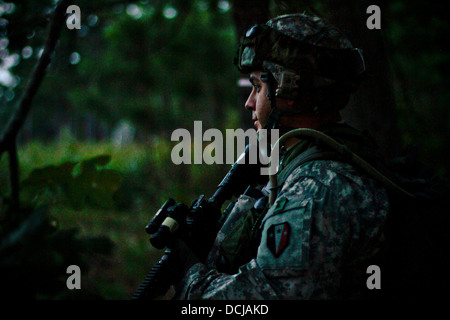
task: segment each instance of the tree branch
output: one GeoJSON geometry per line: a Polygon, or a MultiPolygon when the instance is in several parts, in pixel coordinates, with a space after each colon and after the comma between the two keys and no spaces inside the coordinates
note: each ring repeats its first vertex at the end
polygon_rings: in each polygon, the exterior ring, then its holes
{"type": "MultiPolygon", "coordinates": [[[[4,152],[8,152],[9,160],[9,167],[11,191],[11,204],[8,212],[13,213],[19,211],[19,204],[20,200],[19,196],[20,188],[19,169],[17,153],[17,147],[16,142],[18,133],[24,123],[31,108],[32,101],[43,80],[47,68],[50,63],[52,55],[56,46],[57,41],[59,37],[62,25],[64,21],[68,0],[61,0],[55,8],[48,35],[43,52],[35,68],[25,89],[19,104],[2,133],[0,139],[0,159],[4,152]]],[[[15,214],[10,216],[13,222],[17,222],[18,216],[19,215],[15,214]]]]}
{"type": "Polygon", "coordinates": [[[24,123],[31,108],[33,98],[41,84],[49,64],[61,31],[61,27],[65,21],[65,15],[69,0],[61,0],[56,7],[53,16],[48,35],[43,52],[36,66],[24,91],[24,93],[16,110],[3,131],[0,138],[0,157],[5,151],[9,151],[15,144],[18,133],[24,123]]]}
{"type": "Polygon", "coordinates": [[[16,143],[13,143],[8,150],[9,160],[9,171],[10,175],[11,193],[11,208],[10,206],[11,211],[15,211],[19,209],[19,191],[20,193],[19,184],[20,184],[19,179],[19,170],[17,152],[17,148],[16,143]]]}

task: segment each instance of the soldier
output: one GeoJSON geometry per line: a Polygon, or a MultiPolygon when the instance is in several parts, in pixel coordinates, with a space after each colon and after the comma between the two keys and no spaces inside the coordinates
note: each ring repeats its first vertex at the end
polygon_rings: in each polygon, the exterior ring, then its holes
{"type": "MultiPolygon", "coordinates": [[[[177,240],[172,249],[179,254],[186,275],[176,287],[176,299],[331,299],[364,298],[368,290],[366,286],[367,268],[380,250],[384,237],[384,227],[389,207],[387,193],[381,185],[338,154],[327,152],[327,148],[317,140],[292,137],[283,145],[278,175],[278,184],[270,190],[276,194],[274,203],[265,205],[266,193],[263,187],[261,198],[248,195],[240,196],[231,211],[223,214],[226,218],[206,263],[199,262],[184,243],[177,240]]],[[[249,74],[253,89],[244,107],[251,112],[256,129],[279,129],[281,134],[296,128],[310,128],[326,133],[372,164],[379,163],[374,142],[365,135],[341,121],[340,110],[347,104],[352,92],[356,90],[365,68],[360,49],[355,49],[342,33],[319,18],[300,14],[292,14],[278,17],[250,29],[242,41],[235,63],[240,71],[249,74]]]]}

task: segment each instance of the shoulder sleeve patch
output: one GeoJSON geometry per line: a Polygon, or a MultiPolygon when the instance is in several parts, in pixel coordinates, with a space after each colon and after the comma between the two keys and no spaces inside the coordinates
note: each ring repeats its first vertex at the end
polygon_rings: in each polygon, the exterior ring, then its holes
{"type": "Polygon", "coordinates": [[[291,228],[288,222],[276,224],[269,226],[267,233],[267,248],[271,251],[275,258],[278,258],[288,245],[289,244],[289,240],[291,228]]]}

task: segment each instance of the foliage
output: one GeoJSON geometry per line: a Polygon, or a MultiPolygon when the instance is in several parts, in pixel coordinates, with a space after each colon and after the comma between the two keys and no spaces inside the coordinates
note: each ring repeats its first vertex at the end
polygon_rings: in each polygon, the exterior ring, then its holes
{"type": "MultiPolygon", "coordinates": [[[[238,73],[234,68],[230,68],[235,49],[236,38],[230,16],[218,7],[217,1],[180,1],[142,1],[138,3],[124,2],[108,5],[108,1],[103,1],[95,5],[86,1],[81,1],[83,28],[79,30],[63,32],[56,56],[49,69],[49,74],[36,99],[29,124],[33,131],[33,137],[49,138],[56,135],[62,124],[69,125],[77,136],[84,137],[84,130],[79,129],[88,116],[93,116],[110,132],[117,123],[125,119],[138,129],[138,135],[142,137],[149,134],[166,135],[178,127],[191,127],[193,120],[203,119],[205,125],[223,128],[227,113],[235,113],[236,94],[235,85],[238,73]],[[194,107],[197,111],[195,115],[190,112],[194,107]],[[53,113],[53,117],[45,116],[53,113]]],[[[32,19],[29,9],[30,4],[16,3],[16,11],[6,17],[12,26],[8,49],[18,54],[20,63],[10,69],[19,80],[25,79],[34,63],[44,34],[40,24],[23,24],[21,19],[32,19]],[[19,56],[24,47],[32,48],[33,55],[26,59],[19,56]],[[24,39],[27,30],[34,33],[31,39],[24,39]]],[[[47,3],[36,4],[35,14],[50,9],[47,3]]],[[[16,93],[23,89],[24,81],[20,81],[16,87],[7,89],[16,93]]],[[[3,98],[6,106],[12,106],[20,96],[14,95],[14,99],[7,101],[3,98]]],[[[5,119],[9,108],[0,111],[5,119]]]]}
{"type": "MultiPolygon", "coordinates": [[[[86,272],[90,269],[90,265],[87,258],[94,253],[99,254],[110,254],[112,249],[112,244],[106,236],[98,236],[80,237],[77,230],[73,228],[67,229],[58,229],[54,219],[50,217],[48,212],[44,207],[38,208],[23,208],[20,213],[23,218],[19,221],[20,225],[13,229],[4,224],[0,236],[1,240],[0,255],[0,281],[2,285],[2,299],[68,299],[76,297],[79,293],[67,291],[66,282],[66,268],[71,265],[77,265],[86,272]]],[[[81,296],[85,298],[103,298],[94,291],[83,290],[81,296]]]]}
{"type": "MultiPolygon", "coordinates": [[[[58,221],[50,212],[50,207],[41,205],[29,206],[23,200],[19,209],[4,205],[0,213],[1,224],[0,235],[0,282],[2,286],[3,299],[51,299],[72,298],[76,296],[75,292],[68,291],[66,285],[66,268],[71,265],[76,265],[86,272],[90,269],[89,259],[93,254],[109,255],[112,251],[112,243],[106,235],[92,236],[81,236],[76,228],[59,228],[58,221]]],[[[49,176],[49,169],[34,171],[30,180],[39,181],[41,188],[50,190],[52,180],[47,180],[48,186],[44,179],[49,176]]],[[[85,298],[102,298],[97,293],[88,289],[82,292],[81,296],[85,298]]],[[[51,177],[56,178],[57,174],[51,177]]]]}
{"type": "MultiPolygon", "coordinates": [[[[37,257],[43,256],[39,245],[55,257],[61,256],[58,250],[66,250],[73,255],[69,258],[59,259],[56,267],[50,268],[52,260],[39,265],[43,261],[30,259],[18,261],[31,267],[24,272],[32,277],[38,276],[42,269],[47,267],[39,283],[31,282],[23,285],[31,290],[34,285],[42,290],[46,288],[44,282],[51,284],[50,275],[57,276],[60,292],[52,294],[39,293],[39,298],[85,298],[128,299],[141,282],[149,268],[162,253],[150,247],[144,228],[153,215],[164,201],[170,196],[181,202],[189,203],[203,193],[208,194],[223,175],[223,171],[209,165],[173,165],[170,160],[171,147],[175,144],[161,139],[148,143],[136,143],[118,146],[112,142],[78,141],[66,130],[57,141],[46,143],[36,141],[25,144],[18,150],[22,180],[23,196],[22,201],[40,205],[40,210],[44,212],[50,227],[38,229],[41,241],[26,242],[37,246],[24,246],[37,257]],[[61,181],[73,179],[81,173],[81,163],[98,158],[98,154],[108,154],[110,161],[97,167],[98,172],[120,172],[122,178],[120,186],[114,194],[113,206],[96,204],[88,201],[83,209],[79,210],[71,205],[61,181]],[[83,274],[81,296],[75,292],[69,292],[65,286],[65,268],[72,264],[79,265],[83,274]],[[50,190],[40,193],[39,202],[32,184],[25,189],[26,182],[36,181],[50,190]],[[34,179],[41,172],[41,178],[63,175],[67,178],[53,180],[34,179]],[[61,167],[72,173],[72,177],[67,177],[68,173],[58,172],[53,169],[61,167]],[[58,232],[68,238],[61,243],[56,236],[58,232]],[[100,250],[103,242],[105,252],[100,250]]],[[[4,160],[0,164],[0,189],[3,194],[8,194],[7,185],[7,168],[4,160]]],[[[14,254],[19,254],[17,249],[13,249],[14,254]]],[[[223,165],[224,171],[229,166],[223,165]]],[[[26,219],[21,220],[23,226],[26,219]]],[[[2,222],[2,228],[7,226],[2,222]]]]}
{"type": "Polygon", "coordinates": [[[448,152],[442,152],[450,142],[450,114],[447,106],[450,99],[449,88],[450,52],[443,45],[450,30],[450,24],[445,14],[446,10],[443,3],[430,3],[418,1],[401,1],[397,0],[389,4],[387,12],[388,17],[387,22],[388,30],[386,38],[390,46],[389,56],[393,70],[393,84],[397,101],[397,110],[399,114],[399,124],[405,143],[417,145],[421,151],[424,161],[434,168],[440,175],[450,176],[450,160],[448,152]]]}
{"type": "MultiPolygon", "coordinates": [[[[10,288],[10,296],[37,298],[77,298],[77,293],[67,291],[65,268],[72,263],[81,267],[86,285],[81,293],[90,298],[127,299],[159,253],[150,250],[143,227],[160,205],[170,196],[181,202],[189,203],[200,194],[213,190],[228,166],[186,165],[174,166],[170,159],[170,133],[176,128],[184,127],[190,130],[194,120],[203,120],[204,127],[237,128],[242,106],[235,106],[238,100],[236,82],[239,75],[231,64],[237,39],[228,2],[215,0],[131,1],[104,0],[100,1],[73,1],[82,8],[82,29],[63,32],[47,76],[35,100],[30,117],[24,127],[20,139],[21,211],[11,213],[7,196],[10,192],[6,158],[0,162],[0,240],[0,282],[10,288]],[[135,142],[127,144],[115,144],[110,138],[117,124],[125,119],[136,129],[135,142]]],[[[417,144],[427,162],[441,174],[449,174],[449,153],[442,152],[449,143],[448,49],[443,48],[449,29],[443,5],[418,1],[395,0],[382,7],[383,29],[392,69],[386,78],[394,88],[399,124],[404,142],[417,144]]],[[[0,128],[13,111],[45,40],[46,15],[53,9],[54,1],[16,0],[13,7],[0,13],[0,37],[0,64],[8,62],[13,81],[7,85],[0,83],[0,128]]],[[[326,1],[270,1],[272,14],[296,11],[324,12],[326,1]]]]}
{"type": "Polygon", "coordinates": [[[82,161],[79,165],[79,173],[75,174],[74,173],[77,162],[67,162],[57,166],[53,165],[33,170],[28,178],[22,183],[23,195],[28,193],[27,197],[34,199],[49,191],[53,193],[64,192],[71,206],[79,211],[84,208],[87,201],[104,208],[110,208],[113,204],[113,196],[115,192],[120,187],[122,177],[117,171],[111,170],[98,170],[98,167],[103,166],[110,162],[111,157],[108,155],[101,155],[93,158],[82,161]]]}
{"type": "MultiPolygon", "coordinates": [[[[148,256],[148,246],[142,228],[157,208],[169,195],[187,203],[198,195],[199,189],[209,190],[218,179],[208,179],[201,173],[218,171],[210,167],[190,170],[185,166],[170,168],[163,164],[170,162],[168,145],[156,136],[162,132],[170,132],[169,122],[174,128],[192,123],[189,110],[191,106],[203,105],[205,115],[199,117],[211,119],[209,125],[216,123],[224,124],[233,118],[233,111],[226,114],[216,113],[218,107],[229,108],[236,100],[226,87],[234,87],[235,73],[216,61],[232,61],[234,36],[230,23],[223,23],[227,17],[217,11],[196,7],[193,15],[187,16],[194,1],[174,1],[169,5],[164,1],[134,4],[94,5],[79,1],[85,23],[80,31],[64,32],[47,77],[36,98],[30,118],[24,129],[24,138],[29,131],[33,138],[40,137],[46,139],[55,137],[63,124],[71,126],[69,131],[63,131],[60,139],[52,143],[43,143],[37,140],[25,144],[19,149],[20,171],[22,179],[21,201],[43,209],[44,204],[48,205],[43,221],[53,224],[57,221],[58,231],[68,234],[64,247],[73,251],[73,259],[59,259],[54,268],[42,269],[53,264],[31,259],[17,261],[16,265],[27,266],[26,270],[17,271],[15,282],[24,273],[36,269],[30,278],[43,277],[39,283],[20,282],[30,291],[30,297],[53,298],[61,297],[59,290],[66,292],[63,279],[67,278],[62,268],[74,263],[80,265],[89,287],[82,293],[107,298],[127,298],[143,277],[146,267],[142,259],[148,256]],[[110,143],[78,143],[70,134],[83,137],[84,122],[92,114],[108,128],[127,117],[141,131],[154,133],[152,147],[135,144],[117,147],[110,143]],[[110,239],[114,245],[111,258],[100,257],[93,248],[76,246],[77,237],[90,238],[96,235],[110,239]],[[181,50],[199,62],[195,66],[184,59],[175,60],[181,50]],[[97,158],[98,154],[112,154],[106,167],[93,164],[107,158],[97,158]],[[164,18],[164,10],[177,8],[177,19],[164,18]],[[38,292],[58,281],[59,288],[55,292],[38,292]],[[185,192],[192,180],[204,187],[185,192]],[[181,178],[177,181],[168,181],[166,177],[175,173],[181,178]],[[116,191],[119,180],[117,172],[124,173],[120,189],[116,191]],[[115,263],[116,259],[128,261],[126,268],[115,263]],[[204,99],[203,91],[211,92],[216,97],[204,99]],[[82,58],[78,63],[71,59],[75,52],[82,58]],[[87,265],[102,266],[103,273],[96,267],[88,271],[87,265]],[[138,19],[135,10],[143,10],[144,14],[138,19]],[[192,40],[200,40],[197,46],[191,46],[192,40]],[[204,75],[193,80],[193,74],[204,75]],[[94,280],[95,284],[89,284],[89,278],[94,280]],[[77,231],[69,232],[75,225],[77,231]],[[94,188],[95,181],[101,188],[94,188]]],[[[16,1],[14,11],[6,17],[10,23],[8,51],[21,61],[10,69],[16,76],[17,84],[3,90],[0,120],[4,121],[11,112],[11,108],[18,100],[25,81],[36,60],[45,35],[45,20],[35,20],[40,15],[51,10],[52,2],[16,1]],[[22,54],[25,47],[33,53],[29,58],[22,54]]],[[[33,244],[40,245],[48,254],[60,257],[59,248],[54,247],[50,229],[37,228],[41,241],[20,242],[28,252],[34,252],[38,259],[40,251],[33,244]]],[[[6,165],[3,160],[0,177],[2,194],[9,194],[6,165]]],[[[27,213],[17,224],[25,227],[27,213]]],[[[23,229],[26,235],[34,234],[33,230],[23,229]]],[[[12,229],[3,224],[5,233],[12,229]]],[[[20,252],[13,249],[13,258],[20,252]]]]}

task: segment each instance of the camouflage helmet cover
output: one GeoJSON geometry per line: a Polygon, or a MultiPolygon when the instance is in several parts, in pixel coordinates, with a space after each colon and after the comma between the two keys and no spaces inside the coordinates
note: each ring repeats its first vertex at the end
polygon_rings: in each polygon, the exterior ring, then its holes
{"type": "Polygon", "coordinates": [[[298,88],[324,88],[339,82],[345,82],[351,85],[362,74],[365,68],[363,59],[360,50],[353,47],[350,41],[336,28],[327,24],[321,18],[300,14],[290,14],[277,17],[268,21],[265,25],[260,27],[263,31],[264,41],[252,38],[252,28],[247,32],[246,39],[243,40],[237,59],[238,68],[245,73],[251,69],[265,69],[271,73],[278,85],[276,96],[294,98],[298,95],[298,88]],[[245,70],[242,66],[248,66],[245,70]]]}
{"type": "MultiPolygon", "coordinates": [[[[313,17],[302,14],[292,14],[281,16],[268,21],[266,24],[276,30],[297,40],[314,45],[334,49],[342,49],[353,48],[353,47],[349,40],[339,32],[336,28],[326,25],[323,20],[317,17],[313,17]]],[[[289,69],[281,65],[266,60],[263,65],[270,71],[271,71],[277,82],[280,84],[283,72],[288,71],[289,73],[289,69]]],[[[314,82],[313,87],[331,84],[333,81],[327,78],[319,77],[315,76],[313,80],[314,82]]],[[[309,61],[311,66],[315,65],[315,61],[309,57],[309,61]]]]}

